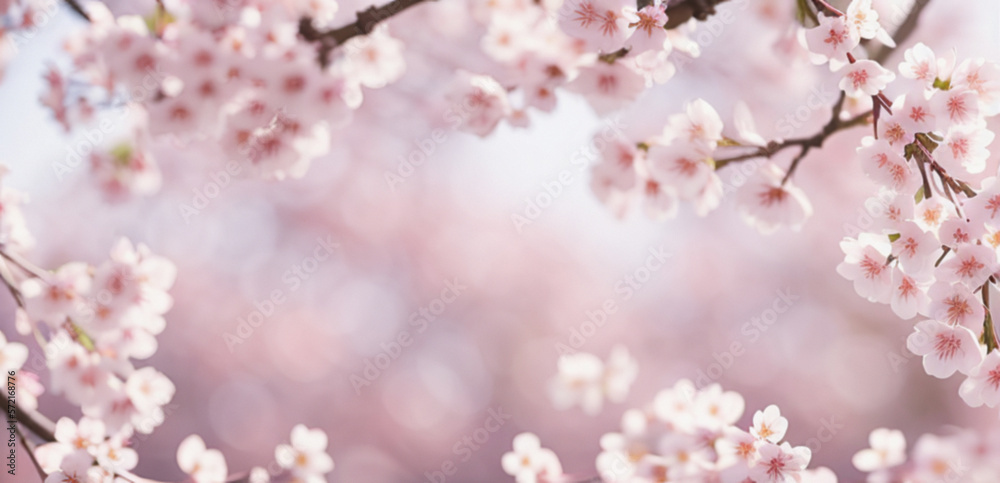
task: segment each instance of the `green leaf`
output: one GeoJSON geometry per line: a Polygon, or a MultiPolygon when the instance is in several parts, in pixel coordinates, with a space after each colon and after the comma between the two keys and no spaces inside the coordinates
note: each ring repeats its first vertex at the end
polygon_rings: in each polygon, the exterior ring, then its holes
{"type": "Polygon", "coordinates": [[[929,152],[933,153],[939,144],[923,133],[917,133],[915,136],[916,140],[922,144],[929,152]]]}
{"type": "Polygon", "coordinates": [[[889,234],[888,237],[890,242],[894,242],[900,238],[902,234],[896,233],[893,234],[889,234]]]}
{"type": "Polygon", "coordinates": [[[69,328],[73,330],[74,339],[86,349],[90,352],[96,351],[96,347],[93,341],[86,332],[77,325],[71,321],[67,321],[69,328]]]}
{"type": "Polygon", "coordinates": [[[129,143],[125,142],[113,147],[109,152],[111,155],[116,165],[125,167],[129,165],[133,155],[133,148],[129,143]]]}
{"type": "Polygon", "coordinates": [[[943,80],[936,78],[933,84],[933,87],[942,90],[946,91],[950,89],[950,79],[943,80]]]}
{"type": "Polygon", "coordinates": [[[808,0],[797,0],[795,16],[797,21],[804,27],[811,28],[819,25],[819,20],[815,12],[812,11],[808,0]]]}

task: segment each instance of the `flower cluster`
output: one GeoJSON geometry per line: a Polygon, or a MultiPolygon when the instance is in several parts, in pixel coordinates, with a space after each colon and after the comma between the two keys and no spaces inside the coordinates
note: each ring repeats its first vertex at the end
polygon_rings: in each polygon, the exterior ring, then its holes
{"type": "Polygon", "coordinates": [[[609,143],[601,142],[601,157],[592,169],[592,188],[599,198],[618,212],[622,212],[636,202],[641,202],[645,213],[652,219],[661,220],[677,216],[680,200],[691,202],[697,215],[704,216],[718,207],[726,194],[734,193],[746,221],[766,234],[782,226],[798,229],[812,213],[811,205],[803,192],[787,179],[789,174],[771,162],[752,164],[748,179],[741,180],[739,186],[723,183],[716,170],[720,167],[715,157],[720,149],[737,146],[763,149],[767,144],[756,131],[749,109],[742,103],[736,106],[733,123],[736,133],[731,137],[725,136],[723,122],[715,109],[703,99],[696,99],[686,106],[685,112],[672,115],[661,134],[637,142],[621,139],[609,143]]]}
{"type": "Polygon", "coordinates": [[[907,50],[898,70],[906,90],[892,103],[893,113],[883,118],[875,137],[866,137],[857,152],[868,177],[880,186],[879,198],[885,200],[884,215],[870,231],[845,239],[841,246],[847,256],[837,272],[853,282],[857,293],[873,302],[886,303],[903,320],[921,316],[906,344],[910,351],[922,357],[926,373],[944,379],[958,372],[968,376],[959,393],[969,405],[996,407],[1000,402],[1000,354],[995,353],[997,338],[989,310],[989,295],[1000,265],[997,257],[1000,237],[995,217],[1000,190],[992,177],[979,184],[972,180],[986,169],[989,144],[995,136],[986,126],[986,118],[1000,113],[1000,65],[980,59],[967,59],[957,63],[953,55],[938,57],[922,43],[907,50]]]}
{"type": "Polygon", "coordinates": [[[219,5],[200,2],[165,2],[148,16],[124,15],[116,17],[100,2],[88,3],[89,27],[71,38],[66,46],[75,61],[71,72],[50,71],[46,78],[50,91],[42,98],[65,127],[92,120],[98,108],[122,106],[128,109],[137,131],[132,141],[105,154],[96,149],[89,157],[101,186],[110,194],[155,192],[159,179],[155,158],[144,148],[150,136],[172,135],[174,144],[204,142],[222,146],[222,158],[247,164],[250,173],[274,179],[303,174],[310,160],[329,151],[329,130],[346,122],[363,98],[362,88],[379,88],[398,79],[403,70],[402,45],[383,26],[366,36],[352,39],[343,45],[337,62],[324,69],[318,62],[315,46],[298,37],[299,21],[305,17],[317,22],[332,16],[338,5],[334,2],[228,2],[219,5]]]}
{"type": "Polygon", "coordinates": [[[901,431],[881,428],[872,431],[869,438],[870,447],[857,453],[853,459],[854,466],[864,472],[869,473],[867,481],[871,483],[898,481],[917,482],[959,481],[977,483],[991,482],[1000,479],[1000,460],[997,456],[997,443],[1000,433],[995,432],[983,433],[970,430],[959,430],[944,436],[924,434],[916,442],[908,460],[906,450],[906,439],[901,431]]]}
{"type": "MultiPolygon", "coordinates": [[[[334,463],[326,452],[328,440],[327,435],[321,429],[310,429],[302,425],[297,425],[292,430],[289,444],[281,444],[275,448],[275,460],[282,470],[286,470],[293,480],[305,483],[321,483],[326,481],[325,475],[333,470],[334,463]]],[[[195,483],[220,483],[228,480],[228,469],[224,456],[219,450],[207,448],[201,437],[197,435],[190,435],[182,441],[177,450],[177,464],[195,483]]],[[[268,483],[273,473],[262,467],[253,467],[249,473],[249,481],[256,483],[268,483]]]]}
{"type": "MultiPolygon", "coordinates": [[[[71,481],[91,483],[109,482],[137,467],[138,455],[129,445],[136,434],[149,434],[165,420],[164,406],[174,397],[175,387],[168,377],[152,367],[136,367],[133,361],[147,359],[157,351],[157,337],[167,325],[164,316],[174,302],[168,291],[174,283],[176,268],[170,260],[152,253],[148,247],[121,238],[112,248],[109,259],[95,266],[82,262],[69,262],[50,272],[34,266],[22,254],[33,243],[20,209],[21,196],[3,186],[0,197],[7,202],[0,214],[0,276],[17,303],[16,328],[22,335],[34,334],[50,373],[49,389],[80,408],[83,416],[77,421],[64,417],[55,422],[50,441],[35,448],[35,458],[48,483],[71,481]]],[[[327,437],[323,431],[299,425],[292,429],[291,443],[277,446],[274,458],[282,470],[301,482],[322,482],[334,464],[326,453],[327,437]]],[[[193,435],[180,444],[177,457],[179,466],[199,483],[221,483],[229,478],[222,453],[207,449],[200,437],[193,435]]],[[[0,367],[5,375],[17,372],[17,409],[35,410],[42,387],[33,373],[19,370],[29,358],[29,349],[23,344],[11,341],[0,331],[0,367]]],[[[256,471],[255,482],[267,481],[271,472],[256,471]]]]}
{"type": "MultiPolygon", "coordinates": [[[[65,43],[73,62],[71,69],[50,67],[45,77],[47,89],[40,100],[66,130],[97,121],[98,114],[111,108],[125,108],[134,130],[130,139],[110,146],[93,146],[86,156],[97,184],[110,199],[154,193],[161,183],[160,171],[150,141],[168,136],[173,145],[207,149],[223,161],[235,160],[247,166],[248,175],[278,179],[303,176],[311,160],[330,151],[331,130],[347,123],[364,99],[364,90],[382,88],[398,80],[406,69],[402,44],[384,23],[363,28],[365,34],[341,40],[331,37],[329,28],[339,5],[334,1],[233,1],[209,3],[175,0],[157,3],[154,11],[117,16],[99,1],[83,5],[90,23],[65,43]]],[[[657,0],[637,10],[635,2],[623,0],[568,0],[564,2],[509,1],[472,2],[466,14],[483,29],[479,47],[490,65],[476,66],[477,73],[458,70],[444,97],[450,102],[444,118],[452,127],[485,137],[503,120],[517,127],[527,126],[530,107],[547,113],[556,107],[558,88],[582,95],[600,115],[625,106],[651,85],[664,83],[674,75],[677,54],[684,60],[699,56],[699,45],[690,38],[698,21],[668,23],[668,3],[657,0]]],[[[71,168],[56,164],[58,177],[71,168]]],[[[736,8],[746,8],[747,0],[738,0],[736,8]]]]}
{"type": "Polygon", "coordinates": [[[558,375],[551,381],[549,392],[554,406],[560,410],[579,405],[586,414],[594,415],[600,412],[605,398],[616,403],[624,401],[632,384],[637,376],[638,364],[630,355],[624,346],[615,346],[606,362],[602,362],[597,356],[587,353],[579,353],[560,356],[558,363],[558,375]]]}
{"type": "MultiPolygon", "coordinates": [[[[652,403],[641,409],[630,409],[623,414],[621,432],[605,434],[600,441],[601,452],[596,458],[596,467],[602,481],[621,483],[647,483],[661,481],[759,483],[800,482],[836,483],[836,476],[827,468],[807,469],[811,456],[810,448],[802,446],[794,447],[782,441],[789,425],[777,406],[772,405],[754,414],[751,425],[744,430],[736,425],[744,414],[745,400],[737,393],[723,390],[717,383],[698,390],[690,380],[680,380],[671,388],[660,391],[652,403]]],[[[552,451],[541,447],[538,437],[527,432],[514,438],[514,451],[504,455],[502,462],[503,469],[519,482],[561,481],[562,469],[558,459],[552,451]]]]}

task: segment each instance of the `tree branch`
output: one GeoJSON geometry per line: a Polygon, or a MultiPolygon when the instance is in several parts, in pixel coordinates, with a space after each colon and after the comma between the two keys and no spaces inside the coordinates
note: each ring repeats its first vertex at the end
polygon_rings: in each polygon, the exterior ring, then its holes
{"type": "MultiPolygon", "coordinates": [[[[799,138],[778,142],[773,142],[752,152],[715,160],[716,170],[730,163],[761,157],[770,158],[775,154],[787,148],[797,146],[801,148],[800,153],[793,160],[782,182],[784,184],[810,149],[821,147],[826,138],[838,131],[864,123],[869,116],[873,114],[873,110],[862,113],[847,121],[840,121],[839,117],[846,93],[842,92],[840,96],[834,105],[830,120],[819,133],[811,137],[799,138]]],[[[898,47],[913,33],[920,15],[930,0],[917,0],[904,21],[892,36],[898,47]]],[[[872,58],[881,64],[895,49],[884,45],[872,58]]],[[[880,92],[880,96],[873,97],[873,102],[881,102],[884,108],[889,109],[889,102],[880,92]]],[[[814,0],[824,5],[829,5],[819,0],[814,0]]]]}
{"type": "MultiPolygon", "coordinates": [[[[674,0],[666,2],[667,6],[666,12],[668,19],[664,27],[667,29],[673,29],[685,23],[692,18],[702,21],[706,20],[709,16],[715,14],[715,6],[728,0],[674,0]]],[[[643,6],[653,3],[651,1],[637,0],[637,7],[641,9],[643,6]]]]}
{"type": "Polygon", "coordinates": [[[773,141],[766,146],[758,148],[754,151],[731,157],[715,160],[716,170],[730,163],[761,157],[770,158],[786,148],[797,147],[801,148],[800,152],[792,163],[786,175],[784,183],[791,174],[808,151],[814,148],[821,148],[825,140],[837,132],[860,125],[865,124],[872,111],[867,111],[847,120],[841,120],[839,116],[846,96],[842,91],[840,96],[834,105],[830,120],[819,132],[810,137],[795,138],[778,142],[773,141]]]}
{"type": "Polygon", "coordinates": [[[78,0],[65,0],[65,2],[70,8],[72,10],[87,21],[91,22],[89,15],[85,11],[80,4],[78,0]]]}
{"type": "Polygon", "coordinates": [[[299,21],[299,35],[306,40],[320,43],[319,52],[319,60],[321,65],[325,67],[329,64],[329,54],[336,47],[354,37],[369,34],[375,27],[379,23],[411,7],[429,0],[394,0],[380,7],[371,6],[364,10],[359,11],[355,22],[338,28],[324,31],[316,29],[312,24],[312,19],[306,16],[299,21]]]}
{"type": "MultiPolygon", "coordinates": [[[[923,10],[929,4],[930,0],[916,0],[913,6],[902,23],[893,34],[893,39],[898,46],[905,42],[914,31],[923,10]]],[[[880,49],[871,56],[871,59],[881,64],[888,59],[889,55],[896,49],[892,47],[882,45],[880,49]]]]}

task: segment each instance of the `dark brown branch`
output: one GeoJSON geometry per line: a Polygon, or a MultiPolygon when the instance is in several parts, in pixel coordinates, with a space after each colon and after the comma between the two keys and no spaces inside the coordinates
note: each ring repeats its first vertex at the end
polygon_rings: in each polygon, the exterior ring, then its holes
{"type": "Polygon", "coordinates": [[[324,31],[316,29],[312,24],[312,19],[306,16],[299,21],[299,35],[306,40],[320,43],[319,52],[319,60],[322,67],[328,65],[330,52],[336,47],[357,36],[367,35],[372,32],[377,24],[411,7],[429,0],[395,0],[380,7],[372,6],[358,12],[355,22],[338,28],[324,31]]]}
{"type": "Polygon", "coordinates": [[[716,170],[730,163],[761,157],[769,158],[787,148],[798,147],[802,150],[793,161],[785,177],[785,182],[808,151],[814,148],[820,148],[828,137],[839,131],[864,124],[872,113],[872,111],[867,111],[847,120],[841,121],[840,114],[846,95],[842,92],[834,106],[830,119],[821,131],[809,137],[795,138],[778,142],[772,142],[751,152],[727,158],[715,160],[716,170]]]}
{"type": "MultiPolygon", "coordinates": [[[[667,7],[666,12],[668,19],[665,25],[665,29],[673,29],[685,23],[692,18],[702,21],[706,20],[711,15],[715,14],[715,6],[728,0],[676,0],[667,2],[667,7]]],[[[637,7],[642,8],[643,4],[643,0],[637,0],[637,7]]]]}
{"type": "Polygon", "coordinates": [[[987,354],[998,348],[998,339],[993,322],[990,305],[989,290],[995,278],[991,277],[982,287],[982,298],[985,309],[983,341],[987,348],[987,354]]]}
{"type": "MultiPolygon", "coordinates": [[[[786,182],[810,149],[821,147],[826,138],[840,130],[864,123],[874,111],[867,111],[847,121],[840,121],[839,117],[846,93],[842,92],[833,108],[830,120],[820,132],[810,137],[793,139],[780,142],[773,142],[752,152],[715,160],[716,170],[730,163],[761,157],[769,158],[784,149],[796,146],[800,147],[801,151],[793,160],[782,182],[786,182]]],[[[923,10],[930,0],[917,0],[904,21],[893,35],[894,40],[898,46],[903,43],[912,33],[923,10]]],[[[881,64],[893,52],[894,48],[884,46],[871,58],[881,64]]],[[[878,96],[873,97],[873,103],[878,103],[891,114],[891,104],[885,96],[880,92],[878,96]]],[[[950,186],[956,191],[962,191],[968,195],[968,190],[957,184],[950,186]]],[[[822,1],[816,5],[829,5],[822,1]]],[[[925,189],[929,196],[930,189],[925,189]]],[[[931,167],[937,164],[932,162],[931,167]]]]}
{"type": "MultiPolygon", "coordinates": [[[[929,4],[930,0],[916,0],[914,4],[904,20],[893,34],[893,38],[897,46],[901,45],[906,41],[916,28],[919,19],[924,8],[929,4]]],[[[896,49],[883,45],[880,49],[871,56],[871,59],[881,64],[888,59],[889,55],[896,49]]]]}
{"type": "Polygon", "coordinates": [[[25,437],[19,426],[15,427],[16,434],[27,452],[30,459],[40,478],[43,483],[47,479],[47,475],[34,454],[36,447],[30,440],[25,437]]]}
{"type": "Polygon", "coordinates": [[[89,22],[91,21],[90,17],[85,11],[77,0],[65,0],[65,2],[70,8],[72,10],[89,22]]]}

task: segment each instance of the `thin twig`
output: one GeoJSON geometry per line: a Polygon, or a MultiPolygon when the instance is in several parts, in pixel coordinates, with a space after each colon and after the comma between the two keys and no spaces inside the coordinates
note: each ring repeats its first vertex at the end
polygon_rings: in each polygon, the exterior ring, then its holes
{"type": "Polygon", "coordinates": [[[47,474],[41,466],[34,453],[35,451],[35,445],[28,440],[24,435],[19,426],[15,425],[15,431],[26,451],[33,465],[37,471],[43,483],[47,478],[47,474]]]}
{"type": "MultiPolygon", "coordinates": [[[[919,19],[923,10],[929,4],[930,0],[916,0],[904,20],[893,34],[893,39],[897,46],[903,44],[915,30],[919,19]]],[[[872,59],[880,64],[884,63],[895,49],[895,48],[884,45],[870,57],[872,59]]]]}
{"type": "Polygon", "coordinates": [[[91,22],[91,20],[89,16],[77,0],[65,0],[65,2],[70,8],[72,10],[86,20],[86,21],[91,22]]]}
{"type": "Polygon", "coordinates": [[[312,19],[306,16],[299,21],[299,35],[306,40],[320,43],[318,54],[320,64],[325,67],[329,64],[329,56],[333,49],[354,37],[368,34],[373,31],[377,24],[413,6],[429,0],[395,0],[379,7],[372,6],[358,12],[355,22],[338,28],[324,31],[316,29],[312,24],[312,19]]]}

